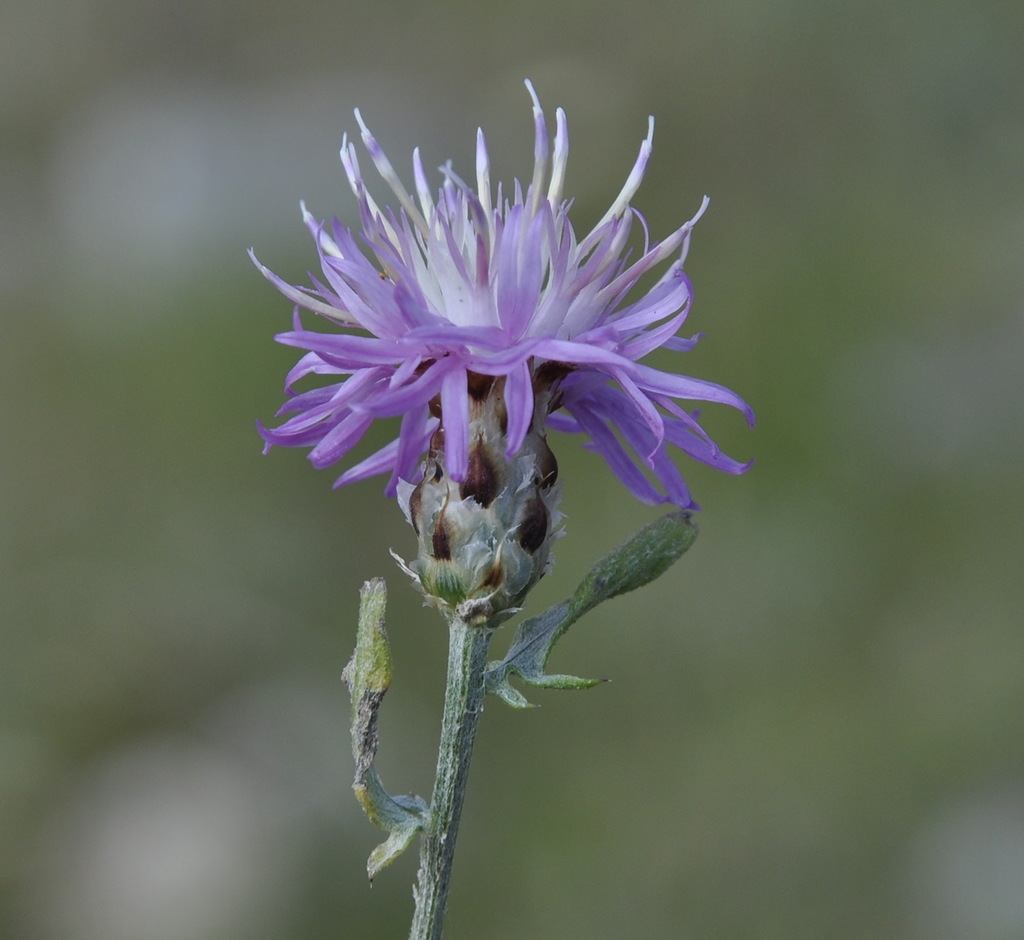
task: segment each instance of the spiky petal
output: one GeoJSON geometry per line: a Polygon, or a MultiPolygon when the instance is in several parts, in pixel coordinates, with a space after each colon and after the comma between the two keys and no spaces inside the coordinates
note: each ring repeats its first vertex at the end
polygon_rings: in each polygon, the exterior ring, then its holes
{"type": "Polygon", "coordinates": [[[651,152],[653,119],[625,185],[596,227],[580,239],[573,229],[563,191],[568,151],[566,115],[558,109],[553,147],[536,94],[527,82],[534,108],[535,168],[526,189],[516,180],[511,193],[492,190],[488,152],[482,132],[477,135],[475,190],[445,165],[440,189],[433,195],[418,150],[413,155],[414,195],[410,194],[358,113],[361,141],[372,164],[394,193],[398,209],[380,208],[367,192],[354,143],[344,140],[340,157],[359,208],[359,237],[337,220],[319,222],[303,207],[303,218],[317,245],[322,273],[308,288],[290,285],[252,258],[267,278],[295,304],[295,326],[277,340],[306,351],[286,380],[291,397],[278,414],[289,416],[276,429],[260,428],[268,445],[307,446],[314,466],[324,467],[344,459],[378,418],[402,418],[396,439],[343,472],[336,486],[387,473],[386,493],[396,496],[401,481],[418,482],[440,462],[448,491],[473,480],[478,456],[470,388],[483,382],[500,383],[504,421],[499,438],[508,464],[548,427],[584,435],[633,494],[646,502],[695,506],[668,447],[726,472],[741,473],[749,467],[723,455],[680,401],[708,401],[737,407],[753,424],[752,410],[738,395],[721,385],[651,368],[638,361],[658,347],[685,353],[697,339],[676,337],[689,312],[693,288],[682,270],[693,227],[708,204],[660,242],[650,242],[643,219],[630,203],[642,181],[651,152]],[[667,269],[644,296],[625,301],[640,278],[663,263],[667,269]],[[626,247],[635,220],[644,227],[644,246],[638,258],[627,260],[626,247]],[[309,331],[298,318],[301,307],[329,321],[333,331],[309,331]],[[326,376],[329,384],[296,394],[293,385],[309,375],[326,376]],[[443,432],[444,449],[429,446],[443,432]]]}

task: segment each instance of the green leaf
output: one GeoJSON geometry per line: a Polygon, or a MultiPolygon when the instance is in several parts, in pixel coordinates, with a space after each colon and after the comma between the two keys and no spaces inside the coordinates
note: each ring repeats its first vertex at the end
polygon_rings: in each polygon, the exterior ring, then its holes
{"type": "Polygon", "coordinates": [[[488,691],[493,692],[513,707],[524,708],[530,706],[525,696],[511,685],[509,677],[513,672],[530,686],[566,689],[590,688],[604,681],[565,675],[547,675],[544,670],[554,645],[571,625],[603,601],[638,588],[660,576],[693,544],[698,530],[689,513],[681,511],[669,514],[645,526],[621,546],[608,554],[593,567],[571,597],[538,616],[529,618],[521,623],[503,660],[490,664],[485,679],[488,691]]]}
{"type": "Polygon", "coordinates": [[[378,872],[393,861],[407,849],[415,836],[421,830],[422,826],[411,826],[407,828],[393,830],[387,839],[371,852],[367,862],[367,872],[371,883],[378,872]]]}
{"type": "Polygon", "coordinates": [[[362,589],[356,649],[341,676],[349,687],[352,701],[351,724],[352,745],[356,768],[353,789],[367,817],[377,826],[390,832],[389,838],[371,853],[367,867],[370,878],[407,848],[414,835],[426,826],[428,807],[420,797],[393,797],[384,789],[374,766],[379,740],[377,726],[380,707],[391,680],[391,654],[385,626],[386,588],[383,579],[377,578],[365,583],[362,589]]]}

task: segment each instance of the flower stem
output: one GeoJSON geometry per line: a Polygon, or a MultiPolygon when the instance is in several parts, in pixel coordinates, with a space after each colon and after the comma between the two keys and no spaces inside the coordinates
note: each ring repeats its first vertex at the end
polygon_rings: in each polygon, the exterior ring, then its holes
{"type": "Polygon", "coordinates": [[[453,614],[449,619],[450,637],[447,680],[437,768],[428,825],[422,833],[420,863],[414,895],[416,906],[409,940],[437,940],[441,937],[457,834],[475,736],[485,694],[484,675],[490,641],[494,631],[490,626],[473,626],[453,614]]]}

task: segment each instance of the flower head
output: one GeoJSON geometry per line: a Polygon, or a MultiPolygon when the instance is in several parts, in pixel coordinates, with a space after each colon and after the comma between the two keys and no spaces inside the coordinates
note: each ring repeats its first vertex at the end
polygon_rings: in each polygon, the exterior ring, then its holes
{"type": "Polygon", "coordinates": [[[738,474],[748,467],[722,454],[680,400],[724,403],[739,409],[753,423],[752,410],[737,394],[718,384],[654,369],[638,361],[657,348],[688,351],[698,339],[676,337],[689,311],[693,288],[682,269],[692,228],[707,206],[706,198],[695,216],[660,242],[651,242],[643,217],[629,204],[642,181],[651,150],[653,118],[625,186],[593,230],[579,238],[569,219],[570,202],[562,196],[569,142],[565,114],[558,109],[553,148],[537,97],[527,81],[533,104],[536,149],[533,175],[525,187],[516,179],[511,192],[492,187],[484,135],[477,133],[475,189],[445,164],[437,196],[432,193],[418,150],[413,153],[414,199],[357,112],[363,147],[397,200],[397,208],[380,208],[367,192],[354,143],[342,141],[341,161],[359,207],[359,236],[336,220],[321,223],[302,206],[304,220],[317,245],[322,273],[309,287],[291,286],[253,258],[264,275],[295,305],[294,327],[276,339],[306,352],[286,378],[290,397],[278,414],[289,416],[278,428],[260,430],[269,445],[305,446],[315,467],[326,467],[344,458],[377,419],[401,417],[397,438],[343,473],[336,486],[388,473],[387,495],[397,495],[400,481],[415,483],[432,472],[473,493],[479,466],[512,459],[525,448],[537,451],[546,428],[584,434],[626,486],[644,502],[694,506],[688,489],[670,454],[669,445],[720,470],[738,474]],[[628,298],[639,279],[665,261],[669,267],[642,297],[628,298]],[[319,315],[335,328],[328,332],[308,331],[299,320],[300,308],[319,315]],[[625,248],[635,221],[643,228],[643,250],[631,261],[625,248]],[[327,377],[328,385],[293,394],[294,383],[310,375],[327,377]],[[492,419],[480,421],[480,402],[487,400],[492,419]]]}

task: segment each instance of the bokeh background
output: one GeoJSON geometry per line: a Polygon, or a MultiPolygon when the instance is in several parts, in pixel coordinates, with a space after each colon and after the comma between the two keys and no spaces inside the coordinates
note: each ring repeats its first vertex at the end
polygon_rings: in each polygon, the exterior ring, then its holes
{"type": "MultiPolygon", "coordinates": [[[[0,441],[0,935],[27,940],[269,940],[405,936],[411,911],[412,853],[367,885],[363,861],[379,838],[351,798],[346,692],[338,677],[353,644],[358,585],[369,576],[388,575],[397,678],[384,709],[380,766],[392,790],[430,790],[445,649],[442,623],[422,608],[387,554],[410,552],[413,538],[377,480],[338,492],[296,452],[261,453],[254,421],[272,419],[293,353],[272,343],[291,311],[244,257],[250,244],[280,274],[299,281],[315,260],[297,206],[354,220],[336,149],[358,105],[403,174],[412,148],[471,173],[475,127],[485,126],[499,178],[528,174],[532,145],[527,76],[549,111],[565,106],[573,139],[569,181],[579,228],[597,220],[629,171],[649,113],[657,115],[654,158],[636,204],[661,236],[712,197],[689,256],[697,298],[689,326],[707,336],[679,368],[736,387],[758,410],[754,432],[731,409],[706,408],[706,424],[729,453],[758,462],[742,479],[691,468],[703,532],[692,552],[656,585],[597,610],[561,642],[553,666],[615,681],[586,693],[535,693],[542,708],[522,713],[489,703],[473,771],[446,937],[498,940],[584,937],[1018,939],[1024,937],[1024,264],[1024,5],[1003,0],[594,2],[325,3],[206,0],[13,0],[0,11],[0,441]]],[[[577,440],[555,440],[566,483],[567,535],[531,609],[561,598],[594,560],[659,511],[636,504],[577,440]]]]}

